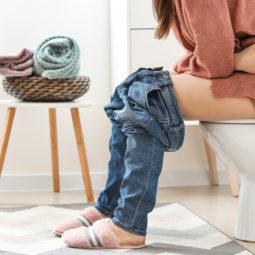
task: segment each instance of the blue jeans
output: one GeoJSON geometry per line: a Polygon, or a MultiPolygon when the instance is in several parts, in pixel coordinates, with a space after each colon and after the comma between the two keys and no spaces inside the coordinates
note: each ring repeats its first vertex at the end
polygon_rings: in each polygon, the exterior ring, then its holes
{"type": "Polygon", "coordinates": [[[103,214],[112,218],[112,222],[123,229],[135,234],[145,236],[147,227],[147,214],[152,211],[155,206],[158,182],[158,179],[162,169],[163,157],[165,151],[177,151],[183,144],[185,130],[184,123],[174,90],[170,75],[168,71],[162,71],[162,68],[139,68],[137,71],[131,74],[116,88],[109,104],[105,105],[104,109],[112,124],[112,134],[109,143],[109,148],[111,155],[108,165],[108,177],[105,188],[99,195],[95,208],[103,214]]]}

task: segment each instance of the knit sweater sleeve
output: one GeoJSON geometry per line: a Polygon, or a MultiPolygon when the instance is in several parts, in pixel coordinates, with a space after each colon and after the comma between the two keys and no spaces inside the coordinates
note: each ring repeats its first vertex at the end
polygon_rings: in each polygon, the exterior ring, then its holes
{"type": "Polygon", "coordinates": [[[174,70],[179,73],[184,72],[196,76],[207,78],[222,78],[227,77],[234,72],[234,57],[235,39],[229,10],[227,0],[182,0],[183,14],[193,37],[195,42],[195,46],[194,51],[188,51],[188,53],[174,64],[174,70]]]}

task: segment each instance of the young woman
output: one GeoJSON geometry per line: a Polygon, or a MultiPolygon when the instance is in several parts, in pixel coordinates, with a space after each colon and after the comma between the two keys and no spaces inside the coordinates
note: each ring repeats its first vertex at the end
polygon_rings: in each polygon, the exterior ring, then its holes
{"type": "Polygon", "coordinates": [[[54,228],[53,232],[62,237],[65,243],[71,247],[86,248],[140,248],[145,246],[148,213],[152,211],[155,205],[158,179],[162,169],[163,156],[165,151],[175,151],[181,147],[184,137],[184,128],[183,119],[192,120],[216,120],[250,118],[255,118],[255,48],[253,44],[255,40],[255,17],[252,12],[255,8],[255,0],[153,0],[154,8],[158,21],[158,25],[155,34],[158,39],[167,37],[171,29],[187,52],[174,66],[174,71],[163,71],[159,68],[140,68],[135,72],[129,75],[116,89],[111,98],[111,102],[104,107],[105,112],[112,122],[112,133],[109,144],[111,155],[108,165],[108,177],[105,189],[101,192],[96,205],[85,208],[79,216],[61,223],[54,228]]]}

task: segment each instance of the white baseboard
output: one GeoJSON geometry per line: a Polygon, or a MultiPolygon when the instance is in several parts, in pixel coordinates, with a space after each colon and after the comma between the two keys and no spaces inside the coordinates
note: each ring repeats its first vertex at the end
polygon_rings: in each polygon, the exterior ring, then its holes
{"type": "MultiPolygon", "coordinates": [[[[47,191],[52,190],[52,178],[50,173],[44,173],[34,174],[28,173],[30,174],[3,174],[0,180],[0,191],[30,191],[34,190],[43,191],[47,191]]],[[[209,179],[208,170],[202,169],[171,169],[169,170],[163,169],[159,179],[159,187],[166,187],[189,186],[201,186],[210,185],[209,179]]],[[[60,183],[62,191],[67,190],[83,190],[84,188],[82,178],[80,173],[60,173],[60,183]]],[[[95,172],[91,172],[91,177],[93,189],[97,190],[101,190],[104,188],[107,177],[107,172],[105,171],[95,172]]],[[[225,185],[229,183],[225,169],[218,169],[219,180],[219,184],[225,185]]]]}

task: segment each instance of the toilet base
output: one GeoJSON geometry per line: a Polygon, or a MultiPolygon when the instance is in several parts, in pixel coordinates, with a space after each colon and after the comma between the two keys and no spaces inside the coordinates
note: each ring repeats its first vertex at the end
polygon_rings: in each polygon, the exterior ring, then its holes
{"type": "Polygon", "coordinates": [[[240,240],[252,242],[255,242],[255,179],[252,179],[248,177],[245,177],[241,176],[241,189],[240,191],[239,200],[237,218],[234,231],[234,238],[236,238],[240,240]]]}

